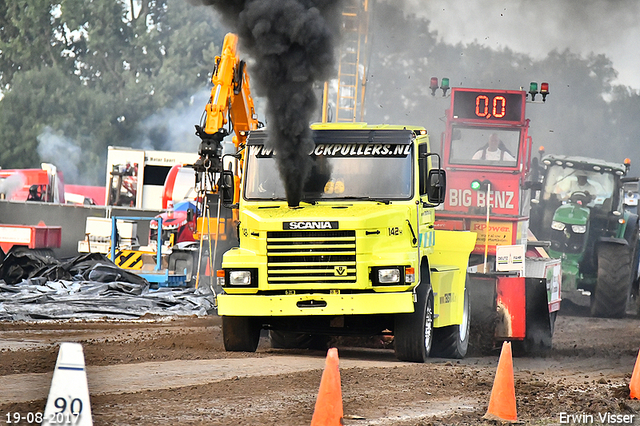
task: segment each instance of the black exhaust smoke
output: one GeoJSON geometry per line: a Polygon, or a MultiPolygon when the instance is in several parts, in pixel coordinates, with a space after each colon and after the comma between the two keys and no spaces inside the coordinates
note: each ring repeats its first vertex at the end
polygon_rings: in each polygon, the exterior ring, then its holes
{"type": "Polygon", "coordinates": [[[249,73],[258,95],[266,97],[269,134],[268,143],[274,150],[279,171],[285,187],[288,204],[292,207],[298,206],[302,196],[302,190],[312,164],[309,154],[314,148],[309,125],[316,110],[320,105],[314,90],[314,83],[325,81],[334,73],[334,43],[339,33],[343,0],[199,0],[201,4],[213,6],[235,30],[239,37],[243,49],[256,61],[249,73]]]}

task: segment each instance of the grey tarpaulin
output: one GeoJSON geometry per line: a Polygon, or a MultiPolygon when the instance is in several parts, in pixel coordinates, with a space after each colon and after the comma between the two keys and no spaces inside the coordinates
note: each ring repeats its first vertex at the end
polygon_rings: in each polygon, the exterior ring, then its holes
{"type": "Polygon", "coordinates": [[[103,255],[94,253],[60,261],[33,253],[9,253],[0,267],[0,320],[68,319],[73,318],[136,318],[146,314],[165,315],[205,315],[214,312],[212,293],[207,289],[181,288],[150,290],[148,282],[142,278],[118,267],[103,255]]]}
{"type": "Polygon", "coordinates": [[[15,284],[27,279],[44,278],[49,281],[64,280],[75,280],[80,279],[103,282],[120,281],[143,284],[147,283],[145,279],[120,268],[104,255],[99,253],[90,253],[62,260],[58,260],[31,250],[18,250],[9,252],[0,266],[0,278],[9,284],[15,284]]]}

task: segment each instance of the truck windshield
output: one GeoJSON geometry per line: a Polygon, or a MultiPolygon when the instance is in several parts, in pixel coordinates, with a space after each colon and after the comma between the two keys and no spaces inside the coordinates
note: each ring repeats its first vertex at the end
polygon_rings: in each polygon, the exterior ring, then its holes
{"type": "MultiPolygon", "coordinates": [[[[411,199],[413,192],[413,160],[412,145],[399,145],[383,146],[371,144],[368,148],[365,144],[349,146],[345,144],[343,149],[334,150],[322,149],[319,144],[311,155],[313,167],[304,187],[303,201],[359,199],[370,200],[401,200],[411,199]]],[[[282,200],[286,199],[284,186],[280,177],[275,160],[261,145],[249,147],[249,154],[246,162],[244,196],[248,200],[282,200]]]]}
{"type": "Polygon", "coordinates": [[[509,167],[513,167],[517,165],[518,152],[520,137],[520,133],[519,129],[478,128],[455,126],[452,128],[451,143],[451,148],[449,158],[449,163],[454,164],[485,165],[509,167]]]}

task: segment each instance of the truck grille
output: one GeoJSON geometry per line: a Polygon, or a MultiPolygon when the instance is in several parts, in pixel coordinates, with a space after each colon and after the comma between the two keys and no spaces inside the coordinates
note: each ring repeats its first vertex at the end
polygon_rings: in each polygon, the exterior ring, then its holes
{"type": "Polygon", "coordinates": [[[355,231],[340,230],[326,231],[279,231],[267,233],[267,267],[269,284],[343,284],[356,282],[356,244],[355,231]]]}

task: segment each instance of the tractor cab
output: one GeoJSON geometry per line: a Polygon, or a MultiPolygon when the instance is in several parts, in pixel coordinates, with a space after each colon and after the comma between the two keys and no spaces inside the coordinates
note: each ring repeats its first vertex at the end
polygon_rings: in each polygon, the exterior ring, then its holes
{"type": "Polygon", "coordinates": [[[542,158],[540,166],[541,188],[537,197],[532,200],[531,226],[535,234],[551,242],[550,254],[562,259],[564,297],[580,305],[590,306],[592,316],[621,317],[625,314],[630,295],[638,299],[638,265],[639,261],[638,238],[639,229],[636,200],[634,207],[634,192],[639,178],[626,177],[630,163],[615,163],[602,160],[577,156],[547,155],[542,158]]]}
{"type": "Polygon", "coordinates": [[[596,219],[606,220],[612,214],[618,216],[623,209],[624,197],[622,193],[622,183],[621,179],[626,173],[626,168],[623,164],[611,163],[605,161],[574,156],[570,157],[562,155],[547,155],[541,160],[540,173],[542,180],[542,187],[537,197],[533,200],[532,223],[532,228],[536,229],[536,235],[546,239],[552,239],[553,233],[552,223],[554,215],[558,214],[562,215],[563,210],[580,208],[596,219]]]}

